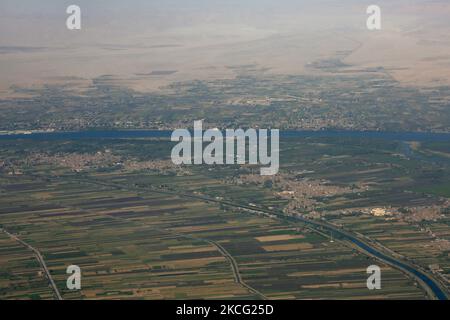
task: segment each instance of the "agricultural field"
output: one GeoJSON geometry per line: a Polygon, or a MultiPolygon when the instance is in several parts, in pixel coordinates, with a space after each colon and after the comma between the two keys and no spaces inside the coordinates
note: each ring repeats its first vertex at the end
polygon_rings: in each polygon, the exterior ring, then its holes
{"type": "MultiPolygon", "coordinates": [[[[323,299],[362,300],[449,300],[450,294],[450,2],[446,0],[379,0],[377,4],[362,4],[360,0],[326,1],[141,1],[82,1],[67,7],[59,1],[29,1],[17,6],[13,0],[0,1],[0,84],[0,300],[208,300],[319,300],[323,299]]],[[[179,315],[208,314],[210,308],[188,308],[184,302],[179,315]]]]}
{"type": "MultiPolygon", "coordinates": [[[[366,298],[371,296],[365,285],[365,268],[374,262],[337,242],[331,244],[328,238],[314,233],[301,225],[292,226],[279,221],[246,213],[222,210],[216,206],[172,196],[155,195],[150,192],[135,192],[64,180],[37,183],[15,179],[2,187],[15,193],[20,199],[1,204],[3,209],[0,221],[3,228],[18,235],[21,239],[41,251],[65,299],[144,298],[150,299],[185,298],[260,298],[235,282],[230,264],[213,243],[221,245],[237,262],[243,281],[262,295],[271,298],[366,298]],[[65,269],[72,264],[79,265],[83,271],[83,289],[75,294],[65,289],[65,269]]],[[[395,270],[385,267],[385,289],[376,295],[394,298],[419,298],[424,295],[407,277],[395,270]]],[[[42,275],[42,290],[48,288],[42,275]]],[[[1,255],[9,263],[9,252],[1,255]]],[[[30,253],[22,249],[21,253],[30,258],[30,253]]],[[[107,181],[112,178],[101,176],[107,181]]],[[[10,277],[7,271],[3,277],[10,277]]]]}
{"type": "Polygon", "coordinates": [[[38,262],[30,251],[3,233],[0,233],[0,264],[2,267],[0,273],[0,296],[4,299],[53,299],[53,293],[49,287],[38,262]]]}
{"type": "MultiPolygon", "coordinates": [[[[404,213],[391,217],[374,217],[369,209],[380,206],[407,210],[422,206],[446,206],[444,199],[436,195],[411,191],[422,176],[417,167],[430,173],[442,166],[408,158],[401,153],[402,144],[355,140],[345,142],[345,147],[336,140],[314,138],[282,142],[282,167],[280,177],[261,180],[257,168],[250,166],[187,167],[175,168],[166,162],[170,143],[162,140],[107,140],[101,141],[23,142],[23,149],[14,148],[12,142],[1,141],[7,158],[1,174],[0,227],[19,238],[42,254],[59,291],[64,299],[355,299],[421,299],[427,297],[426,292],[409,276],[359,251],[350,243],[302,223],[247,209],[254,207],[283,212],[287,216],[300,215],[326,219],[332,223],[355,231],[420,265],[437,271],[444,278],[449,272],[448,248],[444,246],[449,237],[448,217],[443,213],[434,220],[409,221],[404,213]],[[366,286],[366,268],[373,264],[381,265],[383,274],[383,290],[369,291],[366,286]],[[81,267],[83,277],[81,291],[69,291],[66,286],[66,268],[74,264],[81,267]],[[222,200],[232,202],[247,208],[232,207],[222,200]],[[291,194],[301,194],[300,200],[291,194]]],[[[3,232],[0,239],[0,260],[2,264],[0,295],[4,298],[42,299],[53,298],[53,293],[32,252],[3,232]]]]}

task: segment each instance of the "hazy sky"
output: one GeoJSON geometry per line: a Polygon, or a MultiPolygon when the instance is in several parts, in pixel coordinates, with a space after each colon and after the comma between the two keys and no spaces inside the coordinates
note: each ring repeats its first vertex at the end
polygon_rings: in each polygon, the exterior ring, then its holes
{"type": "MultiPolygon", "coordinates": [[[[416,65],[416,60],[431,61],[437,56],[442,57],[448,48],[450,5],[449,0],[380,0],[367,2],[359,0],[127,0],[0,0],[0,93],[13,84],[25,86],[46,83],[56,77],[80,77],[89,79],[106,74],[113,74],[129,80],[136,74],[156,70],[177,70],[176,74],[159,79],[131,80],[136,87],[152,88],[174,81],[210,77],[216,78],[233,76],[227,67],[231,65],[254,64],[277,73],[302,73],[304,65],[315,59],[329,58],[341,50],[353,50],[360,43],[365,44],[347,62],[369,66],[395,66],[401,63],[407,63],[405,70],[416,65]],[[377,33],[369,32],[366,27],[366,7],[374,2],[382,7],[383,30],[377,33]],[[73,3],[82,8],[82,30],[72,31],[66,29],[66,8],[73,3]]],[[[435,69],[448,68],[445,63],[435,69]]]]}
{"type": "Polygon", "coordinates": [[[199,0],[127,0],[63,0],[1,0],[0,5],[0,45],[23,44],[41,44],[63,42],[70,35],[73,41],[90,39],[94,41],[100,41],[108,39],[122,41],[121,36],[129,36],[150,31],[164,31],[168,29],[186,28],[201,24],[238,25],[245,25],[255,28],[284,31],[284,28],[327,28],[351,25],[360,19],[360,26],[364,26],[366,5],[359,0],[199,0]],[[64,22],[67,16],[65,10],[69,4],[78,4],[82,10],[84,34],[67,33],[64,22]]]}

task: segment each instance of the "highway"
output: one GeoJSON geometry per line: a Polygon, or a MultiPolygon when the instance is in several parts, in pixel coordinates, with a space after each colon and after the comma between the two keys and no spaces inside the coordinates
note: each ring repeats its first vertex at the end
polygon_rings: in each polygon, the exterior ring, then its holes
{"type": "Polygon", "coordinates": [[[205,239],[205,241],[206,241],[215,246],[216,246],[223,256],[229,261],[232,268],[235,280],[235,282],[246,288],[249,291],[254,294],[258,296],[263,300],[267,300],[268,298],[263,294],[245,283],[240,273],[238,265],[236,261],[232,255],[224,248],[219,244],[216,242],[211,240],[205,239]]]}
{"type": "Polygon", "coordinates": [[[63,299],[48,269],[44,259],[40,251],[25,242],[15,235],[10,233],[6,230],[4,229],[0,229],[0,231],[2,231],[6,234],[11,238],[30,250],[35,254],[35,256],[44,272],[49,282],[49,284],[52,289],[57,300],[63,300],[63,299]]]}
{"type": "Polygon", "coordinates": [[[431,298],[441,300],[448,300],[448,293],[443,285],[424,269],[407,261],[403,261],[386,251],[385,252],[349,231],[344,230],[324,221],[311,220],[298,216],[288,216],[280,211],[268,210],[268,209],[241,204],[237,204],[229,201],[220,200],[201,195],[181,193],[179,192],[139,186],[122,185],[101,181],[97,179],[77,179],[75,178],[71,181],[76,181],[80,183],[91,183],[121,190],[141,192],[149,192],[170,195],[199,200],[206,202],[221,204],[229,207],[246,210],[252,212],[272,216],[285,221],[296,222],[301,222],[311,227],[319,233],[323,233],[324,230],[333,233],[335,237],[350,241],[358,251],[368,256],[372,257],[389,265],[406,274],[417,281],[421,285],[431,298]]]}
{"type": "MultiPolygon", "coordinates": [[[[220,253],[230,264],[233,275],[235,282],[243,287],[263,300],[269,299],[262,293],[255,289],[249,285],[243,280],[239,269],[238,264],[232,255],[222,246],[218,243],[212,240],[204,238],[197,237],[187,234],[178,233],[168,229],[156,228],[150,224],[139,222],[139,224],[154,230],[158,230],[162,232],[168,233],[174,236],[187,239],[205,242],[215,247],[220,253]]],[[[111,218],[118,220],[127,222],[127,219],[115,216],[111,218]]],[[[71,207],[80,210],[84,210],[83,208],[71,207]]]]}

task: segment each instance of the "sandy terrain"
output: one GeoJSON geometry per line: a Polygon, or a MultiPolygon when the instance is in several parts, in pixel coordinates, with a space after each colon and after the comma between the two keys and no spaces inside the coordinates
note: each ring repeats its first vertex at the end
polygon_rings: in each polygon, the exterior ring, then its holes
{"type": "Polygon", "coordinates": [[[185,7],[154,5],[149,7],[141,5],[124,9],[117,4],[108,9],[80,0],[84,12],[83,29],[79,31],[67,31],[64,22],[66,17],[63,4],[49,6],[52,0],[42,8],[32,6],[28,9],[20,8],[10,0],[5,0],[0,6],[0,96],[13,96],[11,86],[38,87],[47,84],[63,84],[83,90],[89,87],[93,79],[108,75],[105,81],[143,91],[157,90],[173,82],[197,79],[218,79],[235,77],[240,71],[239,66],[248,65],[267,73],[284,74],[300,74],[319,71],[304,67],[313,61],[335,57],[339,53],[350,52],[343,60],[354,69],[382,66],[397,80],[406,85],[424,85],[429,86],[450,84],[450,3],[445,1],[401,0],[393,4],[386,0],[379,1],[382,8],[383,29],[378,32],[368,31],[365,27],[366,15],[364,6],[354,0],[347,0],[340,4],[330,1],[315,5],[310,1],[294,2],[283,0],[278,5],[271,1],[246,6],[231,2],[199,8],[192,4],[185,7]]]}

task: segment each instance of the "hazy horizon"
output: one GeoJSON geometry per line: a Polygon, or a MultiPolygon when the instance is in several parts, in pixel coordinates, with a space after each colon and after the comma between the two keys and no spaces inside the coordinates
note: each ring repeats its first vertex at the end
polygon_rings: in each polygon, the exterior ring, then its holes
{"type": "MultiPolygon", "coordinates": [[[[404,70],[393,76],[400,80],[421,73],[414,68],[428,69],[422,81],[427,85],[437,79],[443,84],[449,84],[450,64],[448,29],[450,24],[445,18],[450,11],[450,5],[443,1],[377,1],[382,9],[383,30],[372,33],[365,28],[367,4],[355,0],[339,1],[294,1],[290,0],[238,1],[153,1],[133,0],[125,3],[120,1],[76,1],[82,10],[82,30],[70,31],[65,28],[66,7],[74,2],[49,0],[38,3],[29,0],[19,2],[7,0],[0,3],[0,69],[1,74],[0,89],[4,94],[13,85],[26,87],[59,82],[61,78],[81,78],[88,81],[106,74],[125,80],[122,84],[138,90],[155,90],[174,81],[201,79],[229,78],[236,76],[226,66],[253,64],[277,74],[302,74],[305,65],[317,59],[333,57],[336,52],[355,49],[362,42],[361,48],[348,57],[345,62],[358,67],[397,67],[404,70]],[[155,70],[173,70],[178,72],[156,79],[135,79],[135,74],[150,73],[155,70]],[[440,62],[436,67],[436,56],[440,62]],[[404,71],[411,68],[415,69],[410,72],[404,71]]],[[[413,78],[413,84],[420,79],[413,78]]]]}

